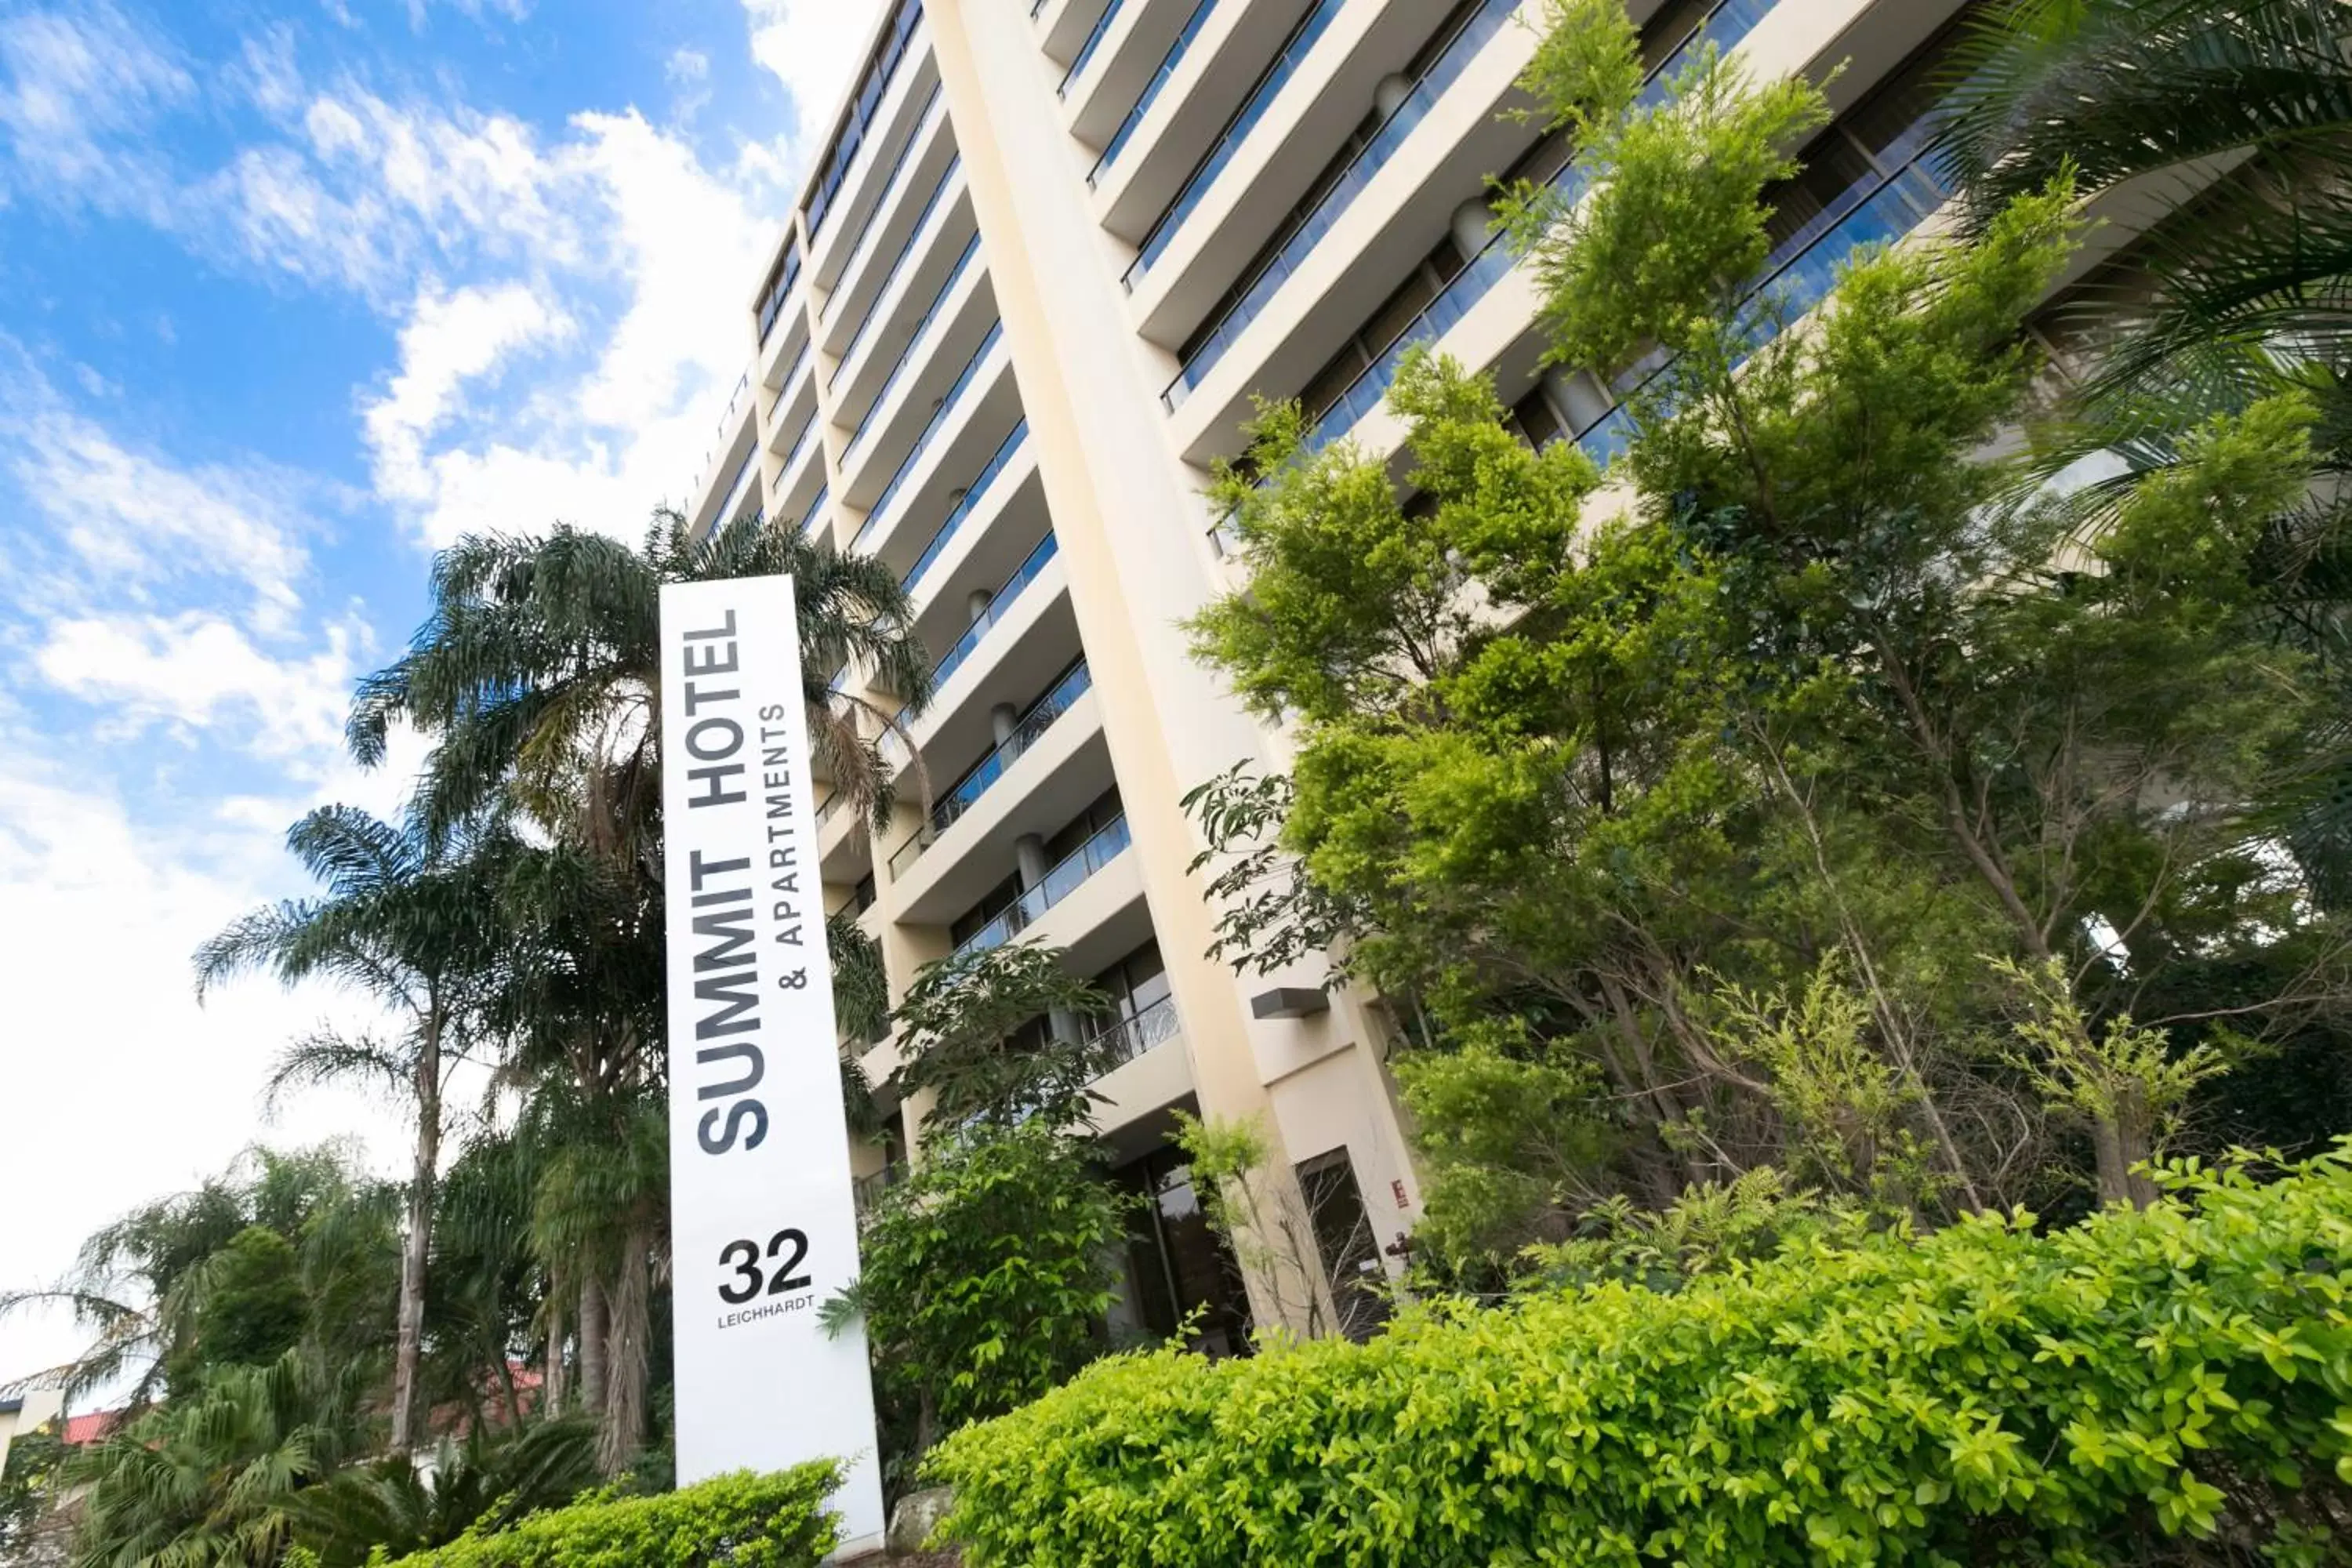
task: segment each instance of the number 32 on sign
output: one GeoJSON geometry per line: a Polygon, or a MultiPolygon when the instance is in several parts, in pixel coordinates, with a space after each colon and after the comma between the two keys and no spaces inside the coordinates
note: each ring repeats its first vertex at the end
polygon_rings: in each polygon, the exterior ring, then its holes
{"type": "Polygon", "coordinates": [[[749,1237],[729,1242],[719,1254],[719,1265],[732,1273],[717,1286],[717,1296],[730,1307],[740,1307],[764,1297],[787,1299],[750,1310],[719,1314],[718,1326],[722,1330],[786,1312],[804,1310],[814,1303],[813,1275],[800,1271],[808,1253],[809,1240],[803,1231],[789,1226],[775,1232],[766,1244],[764,1268],[761,1247],[749,1237]]]}

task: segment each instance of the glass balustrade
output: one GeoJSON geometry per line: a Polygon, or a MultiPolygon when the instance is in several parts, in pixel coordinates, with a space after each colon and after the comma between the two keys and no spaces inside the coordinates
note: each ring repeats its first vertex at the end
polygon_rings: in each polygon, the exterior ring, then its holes
{"type": "Polygon", "coordinates": [[[882,282],[852,339],[835,363],[835,376],[851,363],[859,347],[883,316],[882,303],[898,275],[923,248],[918,242],[924,227],[961,169],[960,153],[952,158],[909,230],[909,243],[903,248],[882,282]]]}
{"type": "Polygon", "coordinates": [[[1172,996],[1163,997],[1133,1014],[1118,1016],[1098,1030],[1088,1041],[1089,1054],[1103,1063],[1107,1070],[1134,1059],[1154,1047],[1175,1037],[1180,1031],[1172,996]]]}
{"type": "MultiPolygon", "coordinates": [[[[1949,197],[1949,187],[1927,161],[1921,158],[1884,177],[1874,174],[1855,182],[1817,216],[1777,247],[1745,299],[1735,325],[1746,343],[1739,355],[1741,364],[1774,340],[1787,323],[1801,319],[1829,297],[1841,269],[1865,247],[1894,243],[1908,236],[1949,197]]],[[[1670,363],[1650,372],[1603,417],[1576,437],[1581,449],[1603,466],[1623,453],[1633,433],[1633,405],[1673,368],[1670,363]]]]}
{"type": "Polygon", "coordinates": [[[845,447],[845,461],[849,453],[854,453],[898,381],[919,357],[918,353],[927,331],[978,252],[979,237],[976,230],[957,258],[949,274],[911,329],[907,344],[845,447]]]}
{"type": "Polygon", "coordinates": [[[1129,847],[1131,838],[1123,815],[1103,826],[1080,847],[1050,868],[1035,886],[1023,891],[1012,905],[956,945],[955,954],[985,952],[1007,942],[1054,908],[1129,847]]]}
{"type": "Polygon", "coordinates": [[[877,527],[908,475],[913,471],[940,427],[951,415],[980,366],[998,342],[1002,331],[1001,321],[993,322],[969,361],[964,365],[871,510],[852,542],[853,550],[877,527]]]}
{"type": "Polygon", "coordinates": [[[1156,263],[1189,216],[1279,94],[1343,5],[1346,0],[1320,0],[1301,21],[1280,53],[1146,237],[1139,254],[1121,279],[1129,290],[1156,263]]]}
{"type": "Polygon", "coordinates": [[[1216,5],[1218,0],[1200,0],[1139,97],[1088,173],[1087,183],[1090,190],[1118,159],[1139,125],[1176,68],[1180,66],[1195,37],[1216,5]]]}
{"type": "Polygon", "coordinates": [[[1073,84],[1084,72],[1114,20],[1122,9],[1125,0],[1111,0],[1091,29],[1057,88],[1057,97],[1066,98],[1073,84]]]}
{"type": "MultiPolygon", "coordinates": [[[[1498,233],[1327,410],[1302,442],[1303,453],[1312,455],[1348,433],[1355,424],[1383,401],[1407,350],[1435,342],[1460,321],[1514,266],[1517,257],[1506,237],[1498,233]]],[[[1675,79],[1710,45],[1727,51],[1742,40],[1779,0],[1722,0],[1693,34],[1651,73],[1636,102],[1653,108],[1670,95],[1675,79]]],[[[1563,201],[1574,202],[1591,180],[1591,171],[1580,163],[1572,163],[1551,182],[1563,201]]]]}
{"type": "Polygon", "coordinates": [[[1057,552],[1056,537],[1049,532],[1009,579],[993,594],[986,609],[977,617],[941,659],[934,670],[934,686],[943,685],[979,646],[987,634],[1014,605],[1023,589],[1038,575],[1057,552]]]}
{"type": "Polygon", "coordinates": [[[1164,404],[1172,413],[1206,377],[1285,283],[1312,255],[1318,245],[1408,139],[1471,61],[1505,26],[1521,0],[1484,0],[1403,100],[1389,116],[1274,257],[1268,260],[1197,348],[1162,395],[1164,404]]]}
{"type": "Polygon", "coordinates": [[[902,579],[902,587],[911,591],[918,579],[931,566],[1026,437],[1025,417],[1015,426],[978,476],[969,485],[919,557],[902,579]]]}
{"type": "MultiPolygon", "coordinates": [[[[904,142],[887,171],[880,178],[880,187],[850,245],[846,259],[836,277],[847,276],[875,235],[877,221],[889,204],[890,195],[914,151],[926,142],[935,113],[944,116],[939,84],[935,82],[916,119],[916,129],[904,142]]],[[[816,231],[812,224],[812,241],[816,231]]]]}
{"type": "Polygon", "coordinates": [[[803,532],[806,532],[814,526],[829,497],[829,485],[821,484],[819,490],[802,518],[799,525],[803,532]]]}
{"type": "Polygon", "coordinates": [[[937,803],[926,826],[891,855],[889,864],[894,878],[921,855],[934,838],[971,809],[1016,760],[1037,743],[1055,721],[1091,688],[1090,671],[1082,660],[1035,703],[1008,736],[956,782],[937,803]]]}

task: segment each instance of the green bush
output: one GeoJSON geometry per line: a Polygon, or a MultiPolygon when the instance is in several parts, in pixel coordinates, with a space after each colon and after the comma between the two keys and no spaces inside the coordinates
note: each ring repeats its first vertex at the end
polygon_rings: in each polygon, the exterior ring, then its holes
{"type": "Polygon", "coordinates": [[[528,1516],[509,1529],[479,1535],[470,1533],[447,1545],[378,1564],[383,1568],[809,1568],[837,1544],[836,1519],[822,1506],[839,1481],[837,1468],[818,1462],[770,1475],[737,1472],[667,1494],[625,1499],[597,1492],[568,1507],[528,1516]]]}
{"type": "Polygon", "coordinates": [[[1212,1364],[1169,1351],[1109,1359],[1022,1411],[950,1436],[929,1468],[959,1490],[946,1530],[979,1568],[1213,1564],[1574,1564],[2324,1563],[2343,1560],[2325,1521],[2352,1517],[2352,1158],[2342,1149],[2263,1185],[2241,1170],[2171,1169],[2167,1200],[2145,1213],[2116,1208],[2056,1235],[2036,1234],[2029,1215],[1978,1217],[1928,1237],[1796,1238],[1771,1258],[1694,1279],[1672,1294],[1616,1281],[1532,1298],[1500,1310],[1417,1311],[1367,1345],[1322,1341],[1212,1364]]]}

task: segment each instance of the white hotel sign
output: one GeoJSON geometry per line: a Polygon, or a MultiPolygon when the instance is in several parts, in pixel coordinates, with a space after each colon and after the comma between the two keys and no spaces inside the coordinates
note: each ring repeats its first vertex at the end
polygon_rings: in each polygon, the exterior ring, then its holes
{"type": "Polygon", "coordinates": [[[880,1537],[884,1525],[868,1359],[863,1331],[829,1336],[817,1310],[857,1276],[857,1242],[814,820],[793,582],[782,576],[665,586],[661,619],[677,1478],[681,1485],[738,1468],[771,1470],[824,1457],[846,1461],[846,1483],[836,1498],[845,1543],[880,1537]]]}

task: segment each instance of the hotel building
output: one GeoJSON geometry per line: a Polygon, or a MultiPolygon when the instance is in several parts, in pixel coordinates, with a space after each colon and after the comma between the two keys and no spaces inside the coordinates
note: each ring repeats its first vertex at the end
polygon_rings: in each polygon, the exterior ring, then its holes
{"type": "MultiPolygon", "coordinates": [[[[1115,999],[1101,1135],[1123,1181],[1151,1199],[1135,1234],[1121,1315],[1156,1331],[1201,1308],[1207,1349],[1236,1344],[1247,1323],[1297,1315],[1264,1279],[1244,1282],[1205,1226],[1170,1130],[1171,1110],[1259,1121],[1313,1224],[1324,1302],[1350,1331],[1379,1321],[1381,1299],[1355,1286],[1397,1271],[1422,1199],[1388,1066],[1394,1029],[1380,1007],[1307,964],[1268,979],[1205,957],[1213,934],[1183,795],[1239,762],[1284,768],[1285,736],[1255,721],[1188,653],[1182,620],[1241,582],[1202,494],[1213,461],[1239,454],[1256,398],[1299,399],[1322,442],[1394,454],[1403,433],[1383,397],[1404,347],[1426,342],[1491,375],[1528,441],[1576,440],[1604,458],[1622,441],[1623,385],[1541,366],[1535,283],[1491,226],[1489,178],[1583,179],[1515,85],[1536,47],[1541,0],[891,0],[764,276],[744,280],[749,366],[689,507],[698,529],[758,513],[887,563],[912,593],[939,683],[907,746],[889,744],[903,802],[888,832],[819,806],[826,894],[881,942],[896,994],[928,960],[1015,938],[1054,945],[1115,999]],[[934,805],[919,810],[918,752],[934,805]]],[[[1763,77],[1800,71],[1824,81],[1837,117],[1804,151],[1804,173],[1773,195],[1772,257],[1755,286],[1809,308],[1855,249],[1935,224],[1947,193],[1923,152],[1939,63],[1967,0],[1633,0],[1654,95],[1707,39],[1763,77]]],[[[2125,192],[2076,268],[2079,279],[2148,221],[2125,192]]],[[[906,1136],[856,1154],[868,1191],[905,1158],[906,1136]]],[[[851,1046],[877,1086],[899,1061],[888,1041],[851,1046]]],[[[900,700],[845,675],[885,711],[900,700]]]]}

